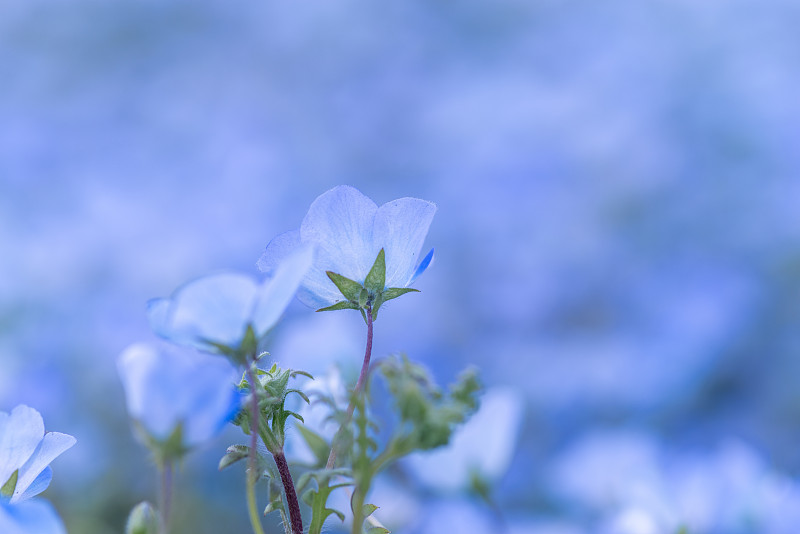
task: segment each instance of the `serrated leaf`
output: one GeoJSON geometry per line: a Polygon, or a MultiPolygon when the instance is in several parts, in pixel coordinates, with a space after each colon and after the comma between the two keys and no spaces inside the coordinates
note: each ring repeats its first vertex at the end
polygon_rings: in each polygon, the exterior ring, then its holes
{"type": "Polygon", "coordinates": [[[374,263],[365,279],[364,286],[366,289],[375,294],[376,294],[384,290],[385,284],[385,274],[386,270],[385,257],[385,252],[383,247],[379,252],[374,263]]]}
{"type": "Polygon", "coordinates": [[[329,278],[339,290],[345,298],[347,300],[351,302],[357,302],[362,286],[361,284],[332,271],[326,271],[326,273],[329,278]]]}
{"type": "Polygon", "coordinates": [[[17,468],[12,474],[9,478],[3,485],[0,489],[0,496],[5,497],[11,497],[16,489],[16,485],[18,480],[19,471],[17,468]]]}
{"type": "Polygon", "coordinates": [[[302,437],[311,450],[319,465],[323,465],[326,463],[330,450],[330,446],[326,440],[318,434],[305,426],[306,425],[299,424],[295,426],[299,431],[302,437]]]}
{"type": "Polygon", "coordinates": [[[368,517],[378,509],[379,507],[373,504],[365,503],[362,508],[362,513],[364,518],[368,517]]]}
{"type": "Polygon", "coordinates": [[[316,312],[333,311],[348,309],[352,309],[356,310],[360,309],[358,305],[354,303],[347,301],[341,301],[330,306],[322,308],[316,310],[316,312]]]}
{"type": "Polygon", "coordinates": [[[384,301],[391,300],[398,297],[410,292],[420,292],[419,290],[412,288],[388,288],[382,292],[384,301]]]}

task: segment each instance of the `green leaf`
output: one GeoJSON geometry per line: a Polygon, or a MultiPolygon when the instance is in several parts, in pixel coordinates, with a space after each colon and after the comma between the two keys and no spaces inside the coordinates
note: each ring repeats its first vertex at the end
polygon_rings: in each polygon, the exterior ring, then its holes
{"type": "Polygon", "coordinates": [[[326,517],[332,514],[334,514],[339,518],[342,523],[345,519],[345,515],[340,511],[335,509],[330,508],[326,508],[324,511],[326,517]]]}
{"type": "Polygon", "coordinates": [[[347,301],[341,301],[330,306],[323,308],[317,309],[316,312],[331,311],[335,311],[347,309],[352,309],[356,310],[360,309],[358,305],[354,303],[347,301]]]}
{"type": "Polygon", "coordinates": [[[304,440],[311,450],[315,457],[318,465],[325,465],[330,452],[330,446],[325,439],[320,436],[320,435],[301,424],[297,424],[295,428],[297,428],[304,440]]]}
{"type": "Polygon", "coordinates": [[[386,271],[385,256],[385,252],[383,247],[379,252],[373,265],[365,279],[364,286],[367,290],[374,294],[376,294],[383,291],[385,286],[385,275],[386,271]]]}
{"type": "Polygon", "coordinates": [[[277,511],[281,510],[282,506],[281,500],[280,499],[276,499],[268,504],[265,508],[265,509],[263,513],[264,516],[268,515],[270,512],[277,511]]]}
{"type": "Polygon", "coordinates": [[[221,459],[218,466],[218,470],[222,470],[239,461],[248,457],[250,449],[249,447],[242,445],[231,445],[227,450],[225,455],[221,459]]]}
{"type": "Polygon", "coordinates": [[[329,278],[336,286],[347,300],[351,302],[357,302],[362,286],[361,284],[331,271],[326,271],[326,273],[329,278]]]}
{"type": "Polygon", "coordinates": [[[362,513],[364,518],[369,517],[373,512],[379,508],[379,507],[373,504],[365,503],[362,508],[362,513]]]}
{"type": "Polygon", "coordinates": [[[125,534],[158,534],[159,530],[159,520],[155,508],[149,503],[145,501],[138,504],[131,510],[126,523],[125,534]]]}
{"type": "Polygon", "coordinates": [[[16,469],[9,478],[0,489],[0,496],[10,498],[13,494],[15,490],[18,479],[18,469],[16,469]]]}
{"type": "Polygon", "coordinates": [[[304,423],[304,420],[302,416],[295,412],[287,410],[284,410],[284,413],[295,418],[301,422],[302,423],[304,423]]]}
{"type": "Polygon", "coordinates": [[[403,295],[410,292],[419,292],[419,290],[412,288],[388,288],[382,292],[383,298],[384,301],[388,301],[403,295]]]}
{"type": "Polygon", "coordinates": [[[290,393],[295,393],[299,395],[307,404],[310,404],[310,400],[308,396],[302,391],[298,389],[292,388],[291,389],[287,389],[286,393],[287,395],[290,393]]]}
{"type": "Polygon", "coordinates": [[[391,531],[383,527],[377,526],[376,527],[372,527],[367,529],[367,534],[389,534],[392,532],[391,531]]]}

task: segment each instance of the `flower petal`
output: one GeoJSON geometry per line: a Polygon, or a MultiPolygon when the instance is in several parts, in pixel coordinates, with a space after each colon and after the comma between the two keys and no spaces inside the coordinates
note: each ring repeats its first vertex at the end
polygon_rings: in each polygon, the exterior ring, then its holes
{"type": "Polygon", "coordinates": [[[53,472],[51,466],[46,466],[25,489],[26,490],[18,494],[16,490],[9,502],[13,504],[27,500],[37,495],[47,489],[52,479],[53,472]]]}
{"type": "Polygon", "coordinates": [[[258,298],[253,311],[252,322],[257,336],[261,336],[275,325],[295,295],[301,283],[312,264],[314,256],[314,247],[307,245],[300,248],[286,258],[274,271],[274,276],[263,284],[260,289],[258,298]]]}
{"type": "MultiPolygon", "coordinates": [[[[372,234],[374,217],[378,209],[376,204],[353,187],[347,186],[338,186],[319,196],[312,204],[302,223],[300,231],[302,241],[316,244],[320,248],[314,263],[314,285],[322,281],[325,271],[330,270],[351,279],[362,282],[374,262],[378,249],[373,250],[372,234]]],[[[323,285],[333,287],[329,281],[323,285]]]]}
{"type": "Polygon", "coordinates": [[[45,489],[49,483],[49,477],[44,483],[39,477],[53,460],[76,443],[76,439],[71,435],[55,432],[47,432],[34,452],[24,465],[20,468],[16,488],[11,499],[12,503],[32,497],[45,489]],[[38,479],[40,488],[33,487],[38,479]]]}
{"type": "Polygon", "coordinates": [[[292,230],[278,235],[271,240],[268,244],[265,251],[257,263],[258,269],[270,276],[273,276],[275,271],[283,262],[288,257],[297,251],[301,244],[300,235],[300,230],[292,230]]]}
{"type": "Polygon", "coordinates": [[[67,534],[64,526],[53,507],[48,502],[36,499],[12,505],[0,501],[0,531],[4,534],[67,534]]]}
{"type": "Polygon", "coordinates": [[[34,452],[44,435],[44,426],[42,418],[38,411],[25,405],[19,405],[12,410],[11,415],[0,411],[0,485],[4,484],[17,469],[21,468],[34,452]]]}
{"type": "Polygon", "coordinates": [[[433,261],[434,257],[434,249],[431,249],[427,255],[423,259],[412,276],[409,282],[409,285],[413,284],[413,283],[420,275],[426,271],[433,261]]]}
{"type": "Polygon", "coordinates": [[[257,283],[246,276],[229,273],[206,276],[190,282],[177,290],[170,299],[167,310],[158,300],[151,306],[149,311],[152,321],[161,328],[155,329],[157,333],[178,343],[193,345],[204,349],[203,339],[230,346],[237,346],[243,336],[245,327],[249,320],[256,301],[257,283]]]}
{"type": "Polygon", "coordinates": [[[377,250],[384,248],[386,255],[386,287],[406,287],[411,282],[421,249],[436,211],[436,205],[424,200],[406,197],[386,203],[378,209],[374,219],[373,248],[377,250]]]}

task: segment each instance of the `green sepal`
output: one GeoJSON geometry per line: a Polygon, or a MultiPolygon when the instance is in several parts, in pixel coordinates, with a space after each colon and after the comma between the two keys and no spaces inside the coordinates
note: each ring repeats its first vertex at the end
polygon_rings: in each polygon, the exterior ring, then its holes
{"type": "Polygon", "coordinates": [[[383,300],[386,301],[391,300],[410,292],[420,292],[419,290],[412,288],[387,288],[382,292],[383,300]]]}
{"type": "Polygon", "coordinates": [[[218,467],[220,471],[239,461],[248,457],[249,455],[250,448],[244,445],[232,445],[228,447],[225,455],[220,460],[218,467]]]}
{"type": "Polygon", "coordinates": [[[362,286],[361,284],[332,271],[326,271],[326,273],[329,278],[336,286],[347,300],[351,302],[357,302],[362,286]]]}
{"type": "Polygon", "coordinates": [[[379,507],[373,504],[365,503],[362,508],[362,513],[364,518],[368,517],[374,513],[379,507]]]}
{"type": "Polygon", "coordinates": [[[366,307],[369,300],[369,292],[366,288],[362,288],[359,294],[358,303],[359,308],[364,308],[366,307]]]}
{"type": "Polygon", "coordinates": [[[302,437],[314,455],[318,466],[323,466],[326,464],[330,450],[330,446],[326,440],[318,434],[305,426],[306,425],[298,424],[295,427],[300,433],[302,437]]]}
{"type": "Polygon", "coordinates": [[[352,309],[356,310],[360,309],[358,304],[352,302],[346,301],[341,301],[330,306],[322,308],[316,310],[316,312],[333,311],[348,309],[352,309]]]}
{"type": "Polygon", "coordinates": [[[158,515],[154,507],[149,502],[145,501],[138,504],[131,510],[126,523],[125,534],[158,534],[160,529],[158,515]]]}
{"type": "Polygon", "coordinates": [[[0,496],[10,498],[13,494],[15,490],[18,479],[18,469],[16,469],[9,478],[0,489],[0,496]]]}
{"type": "Polygon", "coordinates": [[[386,270],[385,257],[385,252],[383,248],[379,252],[375,261],[365,279],[364,287],[370,294],[377,294],[383,291],[385,287],[385,274],[386,270]]]}

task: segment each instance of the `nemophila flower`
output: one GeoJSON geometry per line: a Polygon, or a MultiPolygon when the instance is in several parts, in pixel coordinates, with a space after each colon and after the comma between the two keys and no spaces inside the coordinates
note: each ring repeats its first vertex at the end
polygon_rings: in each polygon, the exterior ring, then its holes
{"type": "Polygon", "coordinates": [[[124,387],[129,414],[135,423],[140,438],[158,453],[168,456],[179,456],[191,448],[215,436],[236,413],[241,402],[235,384],[239,377],[234,367],[224,358],[177,347],[156,348],[146,344],[135,344],[126,349],[118,359],[118,369],[124,387]]]}
{"type": "Polygon", "coordinates": [[[410,291],[409,287],[419,275],[426,270],[433,257],[433,249],[420,262],[420,252],[437,207],[433,203],[415,198],[402,198],[387,203],[379,207],[352,186],[338,186],[319,196],[311,205],[299,229],[279,235],[270,242],[258,263],[260,270],[269,273],[275,271],[283,259],[299,246],[312,243],[317,248],[313,266],[304,277],[298,296],[301,301],[314,308],[342,309],[346,308],[363,309],[368,298],[376,299],[379,293],[386,291],[382,299],[369,303],[375,310],[384,301],[410,291]],[[382,261],[382,272],[373,272],[382,261]],[[370,294],[361,294],[362,286],[370,294]]]}
{"type": "Polygon", "coordinates": [[[13,409],[11,413],[0,412],[0,496],[0,532],[7,534],[59,534],[64,532],[63,525],[52,507],[46,502],[28,499],[37,495],[48,487],[52,478],[52,471],[48,464],[66,450],[73,446],[77,440],[72,436],[56,432],[45,432],[42,417],[36,410],[27,406],[21,405],[13,409]]]}
{"type": "Polygon", "coordinates": [[[460,428],[454,434],[448,446],[411,455],[406,461],[416,477],[429,486],[445,491],[476,489],[475,484],[484,485],[497,481],[508,469],[516,444],[517,438],[522,421],[523,397],[514,390],[497,388],[488,390],[482,397],[479,410],[460,428]]]}
{"type": "Polygon", "coordinates": [[[177,343],[190,345],[203,349],[222,346],[234,350],[239,349],[249,328],[258,339],[276,324],[295,294],[304,276],[312,264],[314,252],[311,247],[302,247],[285,257],[272,273],[271,278],[260,283],[247,276],[232,273],[212,275],[190,282],[176,290],[171,297],[151,300],[148,306],[148,313],[153,330],[159,335],[177,343]]]}

